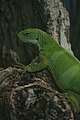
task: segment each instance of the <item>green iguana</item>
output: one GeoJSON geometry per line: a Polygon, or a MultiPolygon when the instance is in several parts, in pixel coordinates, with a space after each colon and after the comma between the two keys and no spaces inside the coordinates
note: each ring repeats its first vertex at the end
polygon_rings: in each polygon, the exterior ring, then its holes
{"type": "Polygon", "coordinates": [[[51,38],[47,33],[39,29],[35,28],[28,28],[30,29],[26,29],[20,32],[19,32],[18,36],[21,41],[27,44],[29,43],[30,44],[37,46],[39,50],[38,59],[39,57],[40,62],[33,66],[26,66],[22,64],[19,65],[19,67],[23,68],[28,72],[37,72],[43,70],[45,68],[47,68],[51,74],[54,79],[54,81],[56,85],[59,89],[68,99],[72,104],[74,109],[75,108],[76,110],[80,110],[80,64],[79,60],[72,55],[66,50],[59,45],[58,45],[56,41],[51,38]]]}

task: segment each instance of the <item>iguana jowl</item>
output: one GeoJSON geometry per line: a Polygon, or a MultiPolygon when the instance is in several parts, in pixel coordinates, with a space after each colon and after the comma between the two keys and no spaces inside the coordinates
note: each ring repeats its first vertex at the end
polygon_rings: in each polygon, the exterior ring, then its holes
{"type": "Polygon", "coordinates": [[[35,65],[36,66],[31,66],[19,65],[20,67],[25,69],[26,71],[31,72],[37,72],[43,70],[45,68],[47,68],[51,74],[54,79],[54,81],[56,85],[59,89],[60,91],[64,93],[65,97],[66,95],[69,100],[70,100],[72,104],[76,109],[76,110],[80,110],[80,64],[79,60],[72,55],[66,50],[56,43],[56,41],[51,38],[47,33],[39,29],[35,28],[28,28],[30,29],[26,29],[20,32],[19,32],[18,36],[21,41],[27,44],[29,43],[35,45],[39,48],[39,53],[38,55],[40,62],[35,65]]]}

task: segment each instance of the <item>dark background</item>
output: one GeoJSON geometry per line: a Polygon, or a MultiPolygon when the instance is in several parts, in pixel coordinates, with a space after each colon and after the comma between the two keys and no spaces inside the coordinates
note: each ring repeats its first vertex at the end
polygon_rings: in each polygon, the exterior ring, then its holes
{"type": "Polygon", "coordinates": [[[69,12],[70,20],[70,39],[72,47],[72,49],[74,52],[75,56],[79,59],[80,59],[80,1],[78,0],[63,0],[64,4],[64,5],[69,12]]]}

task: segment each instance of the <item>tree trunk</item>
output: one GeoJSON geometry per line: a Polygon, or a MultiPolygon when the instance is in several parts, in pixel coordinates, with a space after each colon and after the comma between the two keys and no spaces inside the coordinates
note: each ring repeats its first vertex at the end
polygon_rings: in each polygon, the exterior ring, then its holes
{"type": "MultiPolygon", "coordinates": [[[[69,20],[69,16],[67,11],[64,7],[62,2],[59,0],[13,0],[15,1],[9,0],[1,0],[0,3],[0,42],[1,40],[0,49],[0,67],[7,67],[15,64],[19,62],[26,64],[30,63],[33,58],[37,55],[37,51],[33,48],[27,45],[22,44],[18,39],[17,36],[18,32],[26,28],[32,27],[31,28],[35,27],[40,28],[48,33],[60,44],[65,48],[70,51],[71,51],[71,46],[69,40],[69,27],[70,25],[69,20]]],[[[53,84],[52,79],[49,74],[47,70],[45,70],[39,73],[31,74],[27,73],[23,70],[10,67],[9,68],[0,70],[0,119],[3,120],[42,120],[40,119],[47,120],[54,120],[58,119],[63,120],[63,119],[68,120],[72,120],[74,119],[73,112],[69,104],[65,98],[55,89],[57,89],[53,84]]]]}

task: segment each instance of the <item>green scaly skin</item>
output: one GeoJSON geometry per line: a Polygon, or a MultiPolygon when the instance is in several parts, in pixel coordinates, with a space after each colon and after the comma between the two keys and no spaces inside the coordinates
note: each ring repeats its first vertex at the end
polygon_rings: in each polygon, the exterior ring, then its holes
{"type": "Polygon", "coordinates": [[[37,57],[39,58],[40,62],[38,63],[34,66],[26,66],[22,64],[21,66],[21,64],[18,66],[24,69],[28,72],[37,72],[42,70],[46,68],[48,69],[54,79],[54,81],[56,85],[59,89],[60,91],[64,93],[64,94],[72,104],[75,110],[80,110],[80,64],[79,60],[72,55],[66,50],[56,43],[56,41],[51,38],[47,33],[39,29],[33,28],[28,28],[30,29],[26,29],[20,32],[19,32],[18,36],[21,42],[28,44],[32,44],[38,47],[39,49],[39,53],[37,57]]]}

